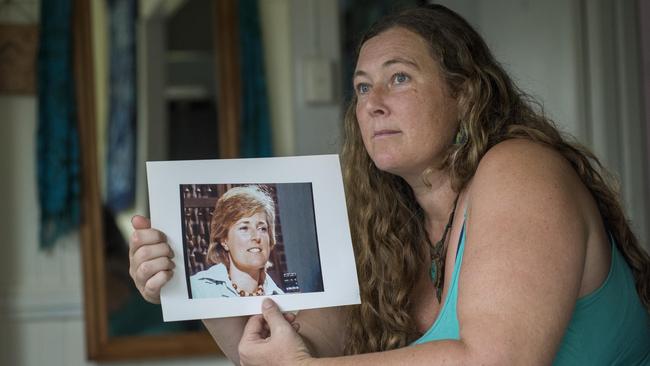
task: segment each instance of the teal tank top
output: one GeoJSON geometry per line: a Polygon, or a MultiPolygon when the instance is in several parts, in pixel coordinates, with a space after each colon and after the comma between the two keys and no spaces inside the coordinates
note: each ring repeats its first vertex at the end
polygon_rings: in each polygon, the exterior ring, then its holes
{"type": "MultiPolygon", "coordinates": [[[[583,297],[578,299],[570,322],[561,342],[553,364],[557,366],[574,365],[650,365],[650,316],[641,303],[635,288],[634,280],[630,269],[615,245],[614,239],[610,237],[612,252],[610,268],[607,278],[597,290],[583,297]]],[[[453,271],[450,287],[439,314],[431,328],[412,344],[419,344],[437,340],[460,339],[460,332],[457,314],[458,284],[465,243],[465,223],[463,223],[456,261],[453,271]]]]}

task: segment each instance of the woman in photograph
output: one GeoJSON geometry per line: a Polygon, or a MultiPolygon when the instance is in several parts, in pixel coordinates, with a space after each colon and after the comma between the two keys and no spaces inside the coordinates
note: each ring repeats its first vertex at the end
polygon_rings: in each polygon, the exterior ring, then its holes
{"type": "Polygon", "coordinates": [[[275,295],[283,293],[266,271],[270,255],[275,245],[275,206],[271,197],[256,186],[232,187],[217,200],[210,227],[210,243],[207,253],[208,261],[212,266],[191,276],[190,283],[192,298],[203,298],[249,296],[275,295]]]}
{"type": "MultiPolygon", "coordinates": [[[[361,292],[361,305],[300,311],[295,319],[287,319],[270,299],[264,300],[260,316],[203,320],[224,353],[236,363],[250,365],[645,365],[650,364],[650,259],[629,227],[618,194],[598,160],[584,148],[561,134],[530,98],[517,87],[490,52],[482,38],[462,17],[441,5],[429,5],[382,18],[361,38],[353,80],[354,94],[346,115],[342,158],[349,215],[361,292]]],[[[158,255],[141,256],[130,262],[134,280],[147,300],[156,301],[172,267],[163,234],[151,229],[147,220],[138,216],[134,224],[137,239],[130,244],[135,254],[145,245],[160,248],[158,255]]]]}

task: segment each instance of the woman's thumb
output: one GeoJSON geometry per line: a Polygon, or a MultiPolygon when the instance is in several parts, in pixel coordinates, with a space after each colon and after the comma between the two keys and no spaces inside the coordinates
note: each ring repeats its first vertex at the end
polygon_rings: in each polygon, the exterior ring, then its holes
{"type": "Polygon", "coordinates": [[[134,229],[138,230],[139,229],[147,229],[151,227],[151,223],[149,219],[143,216],[139,215],[134,215],[131,219],[131,223],[134,229]]]}
{"type": "Polygon", "coordinates": [[[265,298],[262,304],[262,312],[263,316],[270,328],[272,333],[275,328],[285,325],[290,325],[287,321],[276,304],[271,299],[265,298]]]}

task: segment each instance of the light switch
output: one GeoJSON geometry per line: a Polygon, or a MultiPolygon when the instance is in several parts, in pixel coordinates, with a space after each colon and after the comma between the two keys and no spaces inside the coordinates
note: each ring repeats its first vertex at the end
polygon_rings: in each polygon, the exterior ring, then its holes
{"type": "Polygon", "coordinates": [[[328,58],[322,57],[307,57],[303,61],[304,98],[307,103],[319,104],[332,103],[334,96],[334,91],[333,64],[328,58]]]}

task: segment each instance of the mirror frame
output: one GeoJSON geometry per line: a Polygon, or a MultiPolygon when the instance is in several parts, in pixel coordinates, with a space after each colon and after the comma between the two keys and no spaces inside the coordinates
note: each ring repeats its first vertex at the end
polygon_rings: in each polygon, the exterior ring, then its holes
{"type": "MultiPolygon", "coordinates": [[[[73,55],[81,161],[82,222],[80,228],[84,299],[85,334],[88,360],[102,361],[189,356],[217,356],[223,354],[206,330],[184,332],[155,336],[131,336],[109,337],[108,326],[105,255],[105,243],[103,235],[102,204],[97,163],[96,136],[95,77],[93,63],[91,9],[90,0],[74,0],[72,23],[74,51],[73,55]]],[[[220,56],[215,65],[218,74],[217,99],[219,123],[218,127],[219,153],[223,158],[237,157],[239,153],[239,126],[241,99],[241,85],[239,64],[237,0],[214,0],[215,40],[220,56]]]]}

